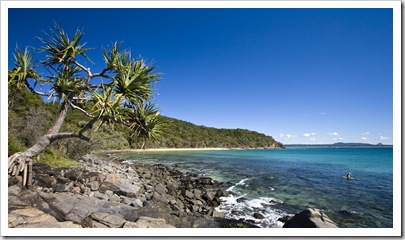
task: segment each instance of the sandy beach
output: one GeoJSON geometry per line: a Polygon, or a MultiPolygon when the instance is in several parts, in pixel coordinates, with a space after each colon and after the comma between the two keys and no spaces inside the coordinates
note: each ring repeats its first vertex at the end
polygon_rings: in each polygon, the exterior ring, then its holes
{"type": "Polygon", "coordinates": [[[108,150],[96,151],[99,153],[110,153],[129,152],[163,152],[182,151],[203,151],[222,150],[241,150],[241,148],[156,148],[152,149],[128,149],[112,150],[108,150]]]}

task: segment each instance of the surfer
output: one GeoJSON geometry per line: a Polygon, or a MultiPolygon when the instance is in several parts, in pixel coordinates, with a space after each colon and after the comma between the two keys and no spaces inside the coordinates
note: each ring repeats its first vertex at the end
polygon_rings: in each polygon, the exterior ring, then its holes
{"type": "Polygon", "coordinates": [[[348,172],[348,175],[347,173],[346,177],[348,180],[352,179],[352,176],[350,172],[348,172]]]}

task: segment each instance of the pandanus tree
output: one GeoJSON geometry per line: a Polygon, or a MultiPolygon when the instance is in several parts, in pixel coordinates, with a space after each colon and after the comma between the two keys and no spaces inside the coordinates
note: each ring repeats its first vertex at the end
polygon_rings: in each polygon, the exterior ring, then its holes
{"type": "Polygon", "coordinates": [[[95,74],[84,63],[92,63],[86,54],[90,49],[81,43],[83,32],[78,29],[71,40],[63,29],[55,23],[54,27],[42,38],[38,38],[43,46],[38,49],[46,58],[39,62],[34,61],[34,52],[28,48],[22,50],[18,48],[14,54],[14,68],[8,70],[8,88],[26,88],[33,93],[59,102],[60,109],[52,125],[46,133],[37,140],[35,144],[23,152],[18,152],[8,157],[8,173],[12,176],[20,176],[23,185],[30,186],[32,181],[32,159],[43,152],[54,141],[66,138],[75,138],[86,141],[90,141],[88,131],[94,129],[95,123],[106,124],[112,128],[117,124],[128,127],[133,135],[145,142],[149,138],[156,138],[160,136],[164,124],[159,111],[152,102],[154,92],[153,87],[158,80],[160,74],[154,73],[155,67],[146,63],[144,59],[132,57],[130,51],[121,49],[121,43],[113,43],[111,47],[103,50],[102,55],[106,64],[103,70],[95,74]],[[60,132],[68,110],[80,111],[88,121],[80,130],[72,132],[60,132]],[[39,74],[38,68],[42,69],[46,74],[39,74]]]}

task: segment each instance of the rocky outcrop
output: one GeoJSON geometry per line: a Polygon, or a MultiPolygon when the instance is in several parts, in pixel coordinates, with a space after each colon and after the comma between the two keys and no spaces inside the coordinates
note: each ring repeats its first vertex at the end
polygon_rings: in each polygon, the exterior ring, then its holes
{"type": "Polygon", "coordinates": [[[284,225],[283,228],[337,228],[338,226],[325,214],[317,209],[312,208],[308,208],[303,211],[299,213],[294,215],[291,219],[287,219],[287,220],[284,225]]]}
{"type": "Polygon", "coordinates": [[[196,174],[185,174],[176,169],[160,165],[130,164],[117,157],[107,154],[89,154],[80,159],[81,167],[52,169],[44,164],[34,164],[33,185],[30,189],[23,189],[10,178],[9,183],[9,227],[20,227],[35,226],[41,222],[34,219],[43,219],[44,224],[49,226],[105,228],[159,227],[253,227],[251,224],[224,220],[224,214],[215,210],[220,203],[220,198],[227,195],[226,191],[222,190],[219,183],[210,178],[200,176],[196,174]],[[28,211],[35,211],[34,218],[31,220],[23,214],[29,215],[28,211]],[[24,224],[17,222],[18,218],[26,219],[24,224]]]}
{"type": "Polygon", "coordinates": [[[18,209],[9,212],[8,221],[8,226],[12,228],[18,227],[23,228],[81,228],[82,226],[78,224],[73,223],[72,221],[68,221],[60,222],[56,220],[56,218],[37,209],[30,207],[18,209]]]}

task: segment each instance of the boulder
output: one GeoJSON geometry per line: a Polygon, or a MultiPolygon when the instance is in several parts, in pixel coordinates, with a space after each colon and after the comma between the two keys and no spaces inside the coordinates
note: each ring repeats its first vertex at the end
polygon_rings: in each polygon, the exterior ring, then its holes
{"type": "Polygon", "coordinates": [[[119,216],[108,214],[110,213],[101,212],[97,212],[92,214],[91,215],[92,219],[107,226],[111,228],[119,228],[123,226],[126,221],[126,220],[119,216]]]}
{"type": "Polygon", "coordinates": [[[39,209],[50,214],[55,217],[60,221],[68,220],[71,219],[79,223],[86,217],[91,213],[104,212],[109,214],[118,216],[124,219],[132,221],[138,218],[137,209],[128,205],[121,203],[111,201],[99,200],[100,199],[69,193],[53,193],[53,194],[41,192],[39,194],[41,198],[48,205],[43,205],[43,209],[39,209]]]}
{"type": "Polygon", "coordinates": [[[208,177],[201,177],[199,180],[200,183],[206,185],[213,185],[213,181],[212,178],[208,177]]]}
{"type": "Polygon", "coordinates": [[[194,198],[194,194],[190,191],[186,190],[184,193],[184,196],[190,199],[194,198]]]}
{"type": "Polygon", "coordinates": [[[167,224],[166,220],[161,218],[154,218],[143,216],[142,216],[134,223],[130,222],[126,222],[124,226],[124,228],[175,228],[174,226],[167,224]]]}
{"type": "Polygon", "coordinates": [[[12,211],[8,214],[8,227],[13,228],[81,228],[82,226],[69,221],[60,222],[56,220],[56,218],[37,209],[36,208],[28,207],[29,208],[19,209],[12,211]]]}
{"type": "Polygon", "coordinates": [[[97,191],[99,189],[100,183],[99,181],[89,181],[91,182],[87,183],[87,187],[91,189],[91,191],[97,191]]]}
{"type": "Polygon", "coordinates": [[[254,213],[253,216],[254,218],[259,219],[264,219],[265,218],[262,214],[258,213],[254,213]]]}
{"type": "Polygon", "coordinates": [[[212,216],[215,218],[224,218],[225,217],[225,213],[223,212],[219,212],[215,210],[212,212],[212,216]]]}
{"type": "Polygon", "coordinates": [[[283,228],[337,228],[337,225],[325,214],[317,209],[312,208],[308,208],[303,211],[297,214],[296,214],[289,220],[284,224],[283,228]]]}

